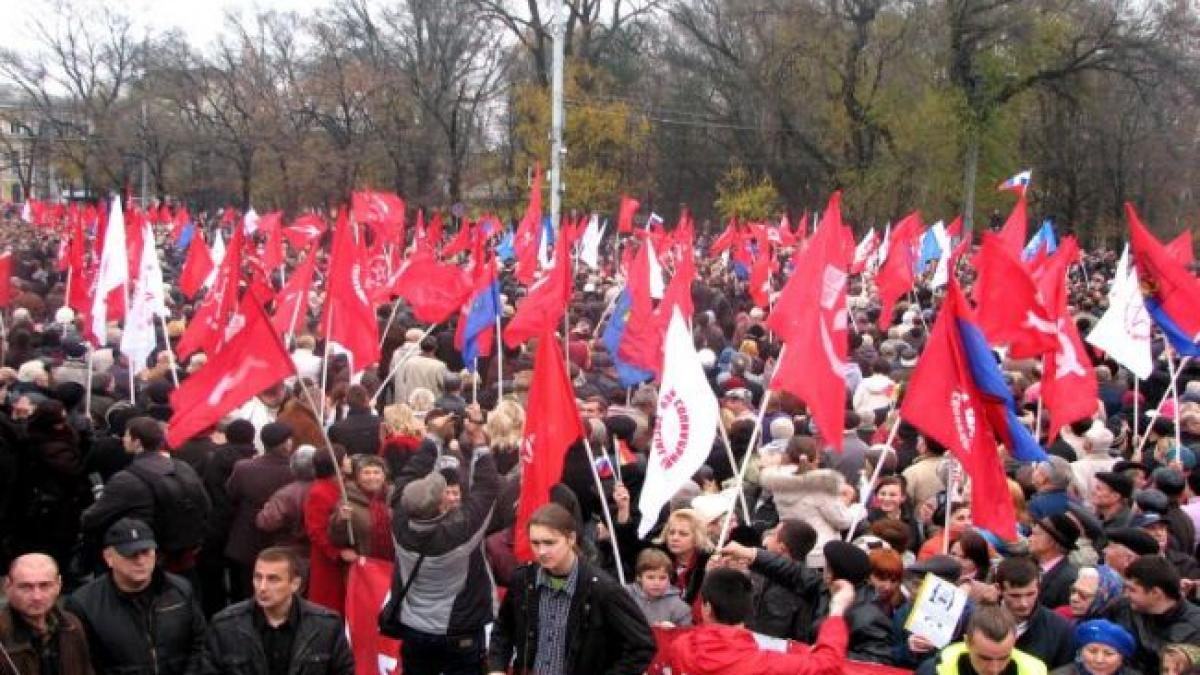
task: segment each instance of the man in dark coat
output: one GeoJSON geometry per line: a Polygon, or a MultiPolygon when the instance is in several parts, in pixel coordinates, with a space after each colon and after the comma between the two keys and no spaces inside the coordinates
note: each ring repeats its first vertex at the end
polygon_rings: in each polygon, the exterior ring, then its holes
{"type": "Polygon", "coordinates": [[[62,580],[56,562],[48,555],[33,553],[18,557],[9,568],[4,584],[4,593],[9,603],[0,612],[0,646],[17,669],[15,674],[7,659],[0,662],[0,675],[94,675],[86,635],[80,620],[75,616],[58,608],[56,604],[62,589],[62,580]]]}
{"type": "Polygon", "coordinates": [[[224,554],[233,516],[226,486],[236,462],[256,456],[254,424],[246,420],[238,419],[229,423],[225,430],[225,443],[216,448],[205,466],[203,481],[213,506],[198,564],[199,581],[205,615],[210,617],[229,604],[226,576],[229,566],[224,554]]]}
{"type": "Polygon", "coordinates": [[[1144,673],[1160,672],[1162,649],[1170,644],[1200,644],[1200,608],[1184,599],[1180,590],[1181,580],[1178,572],[1164,557],[1157,555],[1143,555],[1129,565],[1125,573],[1127,595],[1110,610],[1109,617],[1130,631],[1135,638],[1138,646],[1131,665],[1144,673]]]}
{"type": "Polygon", "coordinates": [[[1042,570],[1039,586],[1039,602],[1047,608],[1054,609],[1068,604],[1072,587],[1078,575],[1078,568],[1069,561],[1068,554],[1075,549],[1080,532],[1073,519],[1066,515],[1053,515],[1035,522],[1029,540],[1029,551],[1042,570]]]}
{"type": "Polygon", "coordinates": [[[1041,660],[1051,670],[1073,662],[1075,653],[1073,642],[1073,630],[1069,621],[1038,602],[1039,588],[1039,568],[1033,560],[1027,557],[1010,557],[1001,562],[996,571],[996,581],[1001,593],[1002,604],[1010,611],[1020,626],[1025,626],[1019,632],[1016,648],[1041,660]]]}
{"type": "Polygon", "coordinates": [[[123,517],[109,528],[104,535],[103,557],[110,571],[75,591],[66,602],[66,609],[80,618],[86,630],[94,668],[97,673],[121,673],[125,675],[187,675],[196,671],[205,630],[205,622],[191,587],[185,579],[156,567],[156,535],[146,522],[123,517]]]}
{"type": "Polygon", "coordinates": [[[254,562],[258,553],[269,545],[265,535],[256,527],[255,518],[266,502],[276,491],[294,480],[289,461],[293,450],[292,431],[285,423],[272,422],[263,426],[259,436],[265,451],[262,455],[237,462],[226,484],[232,518],[229,537],[224,552],[231,565],[230,595],[233,600],[241,600],[250,596],[250,585],[254,562]]]}
{"type": "Polygon", "coordinates": [[[347,389],[348,412],[346,417],[329,428],[329,437],[331,442],[343,445],[351,455],[365,454],[377,455],[380,445],[380,419],[371,407],[370,395],[363,385],[353,385],[347,389]]]}
{"type": "Polygon", "coordinates": [[[200,675],[276,675],[282,673],[302,673],[306,675],[354,675],[354,660],[340,616],[298,596],[302,580],[299,561],[289,549],[272,547],[259,552],[254,569],[254,598],[237,603],[223,610],[213,618],[202,653],[200,675]]]}

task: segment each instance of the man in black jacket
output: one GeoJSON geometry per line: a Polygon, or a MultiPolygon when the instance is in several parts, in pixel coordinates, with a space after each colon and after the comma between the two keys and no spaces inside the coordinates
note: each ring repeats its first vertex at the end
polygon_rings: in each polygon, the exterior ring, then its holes
{"type": "Polygon", "coordinates": [[[1041,660],[1051,670],[1073,662],[1075,652],[1073,642],[1073,630],[1069,621],[1037,601],[1040,590],[1038,564],[1028,557],[1010,557],[1002,561],[997,568],[996,583],[1000,591],[1002,603],[1013,615],[1018,623],[1018,636],[1016,648],[1041,660]]]}
{"type": "Polygon", "coordinates": [[[1072,587],[1078,575],[1079,569],[1069,561],[1068,556],[1076,547],[1076,543],[1081,533],[1074,520],[1068,515],[1051,515],[1034,523],[1031,535],[1028,541],[1029,552],[1042,570],[1039,585],[1039,601],[1043,606],[1052,609],[1068,604],[1072,587]]]}
{"type": "Polygon", "coordinates": [[[79,617],[87,633],[95,673],[119,673],[126,675],[190,675],[197,668],[205,630],[205,622],[190,585],[184,578],[156,569],[156,542],[154,533],[146,522],[124,517],[107,530],[104,536],[103,558],[111,571],[75,591],[66,602],[66,609],[79,617]]]}
{"type": "Polygon", "coordinates": [[[135,417],[127,423],[123,442],[125,451],[133,457],[129,465],[112,476],[99,499],[82,513],[81,523],[84,533],[94,535],[105,531],[120,518],[134,518],[157,526],[162,532],[157,534],[160,541],[158,554],[166,568],[180,573],[192,570],[203,538],[203,529],[211,512],[211,502],[200,479],[190,465],[171,457],[166,448],[163,430],[159,422],[147,417],[135,417]],[[194,506],[196,517],[195,527],[179,526],[169,527],[167,521],[170,509],[182,504],[184,499],[194,506]],[[174,496],[168,501],[167,494],[174,496]]]}
{"type": "Polygon", "coordinates": [[[1130,564],[1125,572],[1127,595],[1109,611],[1110,618],[1128,629],[1135,637],[1138,647],[1131,665],[1144,673],[1159,672],[1162,649],[1170,644],[1200,644],[1200,608],[1184,599],[1180,590],[1181,578],[1173,565],[1160,555],[1143,555],[1130,564]]]}
{"type": "Polygon", "coordinates": [[[298,594],[302,581],[298,559],[288,548],[272,547],[259,552],[253,570],[254,597],[226,608],[214,617],[204,644],[200,668],[200,675],[288,675],[293,672],[308,675],[353,675],[355,671],[353,654],[348,643],[341,618],[331,611],[302,599],[298,594]]]}
{"type": "Polygon", "coordinates": [[[490,515],[500,488],[500,478],[489,450],[483,415],[476,405],[468,409],[463,445],[474,449],[461,507],[448,511],[443,497],[447,482],[437,469],[437,446],[430,442],[422,443],[419,452],[408,461],[396,482],[393,505],[393,530],[396,541],[397,563],[393,583],[393,598],[380,617],[382,632],[402,639],[403,672],[407,675],[423,675],[427,673],[478,673],[484,650],[484,626],[492,620],[492,582],[484,563],[482,545],[490,515]]]}
{"type": "Polygon", "coordinates": [[[381,419],[375,413],[371,405],[370,394],[363,385],[351,385],[347,391],[347,401],[348,409],[346,417],[331,426],[329,430],[330,442],[343,445],[351,455],[367,454],[377,455],[380,445],[380,431],[381,419]]]}

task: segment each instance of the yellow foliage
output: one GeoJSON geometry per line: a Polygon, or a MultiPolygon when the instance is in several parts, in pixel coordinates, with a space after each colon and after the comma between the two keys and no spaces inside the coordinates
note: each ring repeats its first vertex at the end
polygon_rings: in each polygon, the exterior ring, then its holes
{"type": "Polygon", "coordinates": [[[770,179],[766,176],[754,177],[745,168],[738,166],[727,172],[718,185],[718,196],[716,206],[723,218],[736,217],[743,220],[765,220],[777,213],[780,207],[780,197],[770,179]]]}

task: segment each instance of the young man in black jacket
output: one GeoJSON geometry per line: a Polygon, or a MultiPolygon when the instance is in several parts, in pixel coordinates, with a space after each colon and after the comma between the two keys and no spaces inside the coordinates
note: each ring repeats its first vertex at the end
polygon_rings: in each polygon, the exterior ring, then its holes
{"type": "Polygon", "coordinates": [[[299,562],[294,553],[284,547],[269,547],[258,553],[253,570],[254,597],[235,604],[221,611],[213,618],[202,652],[200,675],[287,675],[292,672],[307,675],[354,675],[354,658],[345,634],[341,617],[320,606],[302,599],[298,594],[302,581],[299,562]]]}
{"type": "Polygon", "coordinates": [[[205,629],[204,619],[190,585],[184,578],[156,569],[156,542],[154,533],[146,522],[123,517],[105,532],[102,555],[111,571],[75,591],[66,601],[66,609],[79,617],[87,633],[95,673],[118,673],[125,675],[191,675],[197,667],[205,629]]]}

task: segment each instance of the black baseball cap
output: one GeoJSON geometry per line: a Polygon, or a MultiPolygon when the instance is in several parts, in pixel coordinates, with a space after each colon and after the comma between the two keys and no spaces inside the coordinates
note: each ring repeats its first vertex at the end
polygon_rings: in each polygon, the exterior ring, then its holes
{"type": "Polygon", "coordinates": [[[132,518],[122,518],[112,525],[105,533],[103,543],[105,547],[113,547],[122,557],[132,557],[142,551],[157,548],[154,532],[151,527],[144,521],[132,518]]]}

